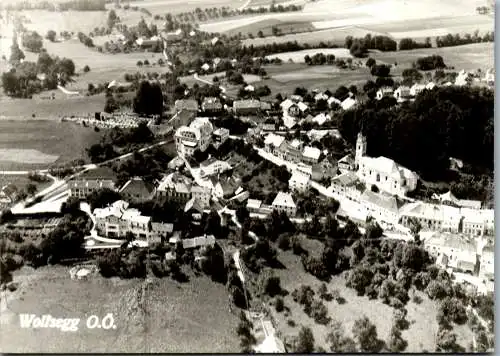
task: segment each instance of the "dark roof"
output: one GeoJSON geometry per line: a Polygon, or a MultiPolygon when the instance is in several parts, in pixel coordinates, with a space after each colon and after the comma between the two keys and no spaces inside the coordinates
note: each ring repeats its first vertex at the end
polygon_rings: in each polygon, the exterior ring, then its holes
{"type": "Polygon", "coordinates": [[[76,178],[77,179],[109,179],[113,180],[116,179],[116,173],[109,167],[103,166],[85,172],[76,178]]]}
{"type": "Polygon", "coordinates": [[[141,178],[135,177],[126,182],[120,190],[120,193],[127,194],[131,196],[139,196],[144,198],[148,198],[152,194],[154,190],[154,185],[150,183],[145,181],[141,178]]]}
{"type": "Polygon", "coordinates": [[[196,100],[192,99],[180,99],[175,101],[175,109],[178,111],[185,109],[192,111],[197,111],[198,109],[198,103],[196,100]]]}

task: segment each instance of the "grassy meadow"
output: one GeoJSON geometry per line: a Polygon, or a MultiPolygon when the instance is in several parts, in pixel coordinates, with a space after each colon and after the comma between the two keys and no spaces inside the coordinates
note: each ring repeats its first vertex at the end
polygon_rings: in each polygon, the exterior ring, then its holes
{"type": "Polygon", "coordinates": [[[2,340],[10,340],[0,346],[2,352],[103,352],[138,353],[161,352],[172,353],[193,352],[239,352],[238,338],[235,331],[239,316],[229,313],[227,291],[223,285],[214,283],[207,278],[190,276],[190,281],[183,283],[175,282],[168,278],[154,279],[146,289],[142,288],[144,281],[140,279],[121,280],[116,278],[106,279],[96,275],[86,281],[70,280],[69,267],[56,267],[45,267],[35,270],[26,267],[15,273],[14,280],[21,281],[20,289],[7,296],[8,306],[0,315],[2,334],[2,340]],[[46,314],[61,318],[80,318],[79,329],[74,332],[65,332],[55,329],[20,329],[19,313],[32,313],[40,316],[46,314]],[[96,315],[102,318],[108,313],[113,313],[115,327],[108,330],[86,328],[86,320],[91,315],[96,315]]]}

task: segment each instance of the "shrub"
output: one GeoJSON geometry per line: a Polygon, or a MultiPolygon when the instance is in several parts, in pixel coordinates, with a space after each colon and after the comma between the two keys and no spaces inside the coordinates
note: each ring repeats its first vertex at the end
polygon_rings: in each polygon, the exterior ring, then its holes
{"type": "Polygon", "coordinates": [[[282,312],[284,309],[284,302],[283,298],[279,297],[276,298],[275,307],[277,312],[282,312]]]}
{"type": "Polygon", "coordinates": [[[84,73],[88,73],[90,71],[90,67],[87,65],[85,65],[83,69],[84,73]]]}

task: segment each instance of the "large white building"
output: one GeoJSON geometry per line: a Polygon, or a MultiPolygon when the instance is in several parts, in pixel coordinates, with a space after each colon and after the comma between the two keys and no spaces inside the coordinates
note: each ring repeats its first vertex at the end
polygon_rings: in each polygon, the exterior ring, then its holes
{"type": "Polygon", "coordinates": [[[288,193],[282,192],[280,190],[272,203],[272,206],[273,210],[277,210],[278,212],[282,212],[286,213],[289,217],[294,217],[296,214],[297,207],[294,201],[292,196],[288,193]]]}
{"type": "Polygon", "coordinates": [[[289,186],[290,190],[305,191],[310,187],[311,181],[311,174],[305,172],[299,169],[297,169],[292,172],[291,178],[289,180],[289,186]]]}
{"type": "Polygon", "coordinates": [[[443,261],[444,267],[450,267],[454,269],[465,271],[472,273],[475,273],[477,259],[476,254],[476,244],[457,234],[443,233],[438,232],[425,240],[424,241],[424,248],[434,257],[443,261]]]}
{"type": "Polygon", "coordinates": [[[418,178],[417,174],[404,167],[400,166],[393,160],[386,157],[377,157],[375,158],[366,156],[367,142],[366,137],[359,132],[356,143],[356,148],[355,163],[358,168],[357,175],[366,184],[368,189],[374,184],[379,189],[394,195],[405,196],[407,192],[413,191],[417,186],[418,178]]]}
{"type": "Polygon", "coordinates": [[[184,156],[191,156],[195,150],[199,150],[203,152],[207,149],[212,139],[213,127],[208,118],[204,117],[202,118],[197,118],[188,126],[182,126],[178,128],[175,134],[175,143],[178,154],[184,156]]]}

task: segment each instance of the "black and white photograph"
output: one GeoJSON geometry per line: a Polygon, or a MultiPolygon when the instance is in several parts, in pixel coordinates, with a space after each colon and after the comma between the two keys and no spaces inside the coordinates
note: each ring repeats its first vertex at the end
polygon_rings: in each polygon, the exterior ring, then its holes
{"type": "Polygon", "coordinates": [[[382,353],[495,353],[495,225],[494,220],[495,102],[495,1],[483,0],[0,0],[0,353],[109,353],[164,354],[333,353],[361,354],[382,353]]]}

